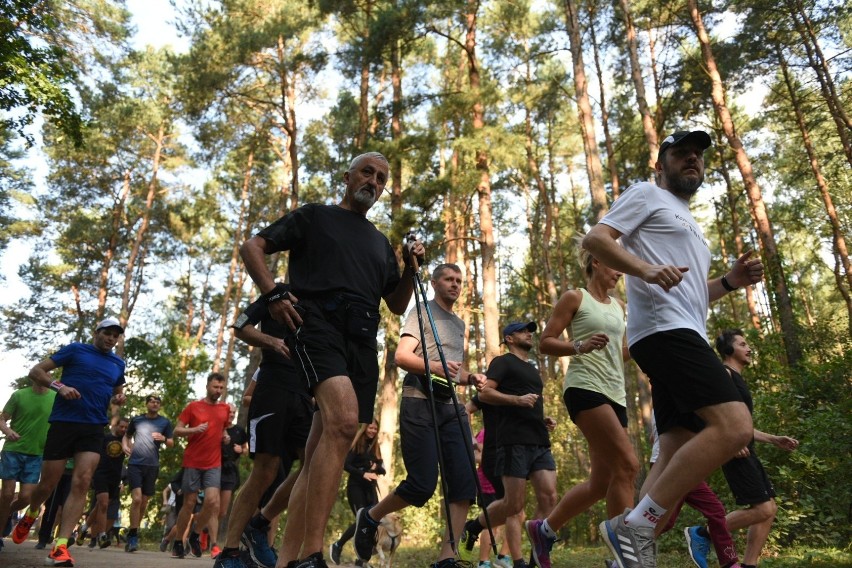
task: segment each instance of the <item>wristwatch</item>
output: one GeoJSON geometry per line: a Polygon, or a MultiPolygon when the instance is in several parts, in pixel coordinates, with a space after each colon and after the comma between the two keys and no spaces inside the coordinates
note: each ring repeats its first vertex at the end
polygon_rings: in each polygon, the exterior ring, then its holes
{"type": "Polygon", "coordinates": [[[583,354],[581,351],[584,342],[582,340],[578,340],[573,343],[573,345],[575,352],[575,356],[578,356],[583,354]]]}

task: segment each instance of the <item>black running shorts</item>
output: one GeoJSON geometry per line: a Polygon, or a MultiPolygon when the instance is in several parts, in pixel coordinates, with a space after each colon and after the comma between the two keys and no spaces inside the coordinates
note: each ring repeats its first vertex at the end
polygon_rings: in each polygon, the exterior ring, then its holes
{"type": "Polygon", "coordinates": [[[67,422],[51,422],[47,435],[43,455],[44,461],[57,460],[63,460],[71,458],[78,452],[90,452],[100,454],[103,445],[104,433],[104,424],[90,424],[67,422]]]}
{"type": "Polygon", "coordinates": [[[722,466],[723,473],[736,500],[737,504],[743,506],[759,504],[768,501],[776,496],[775,490],[760,461],[753,451],[753,444],[750,455],[744,458],[734,458],[722,466]]]}
{"type": "Polygon", "coordinates": [[[737,401],[742,402],[742,398],[727,371],[706,340],[695,331],[687,329],[678,329],[658,332],[643,338],[630,347],[630,354],[650,380],[652,387],[652,400],[659,434],[679,426],[696,433],[703,429],[704,423],[694,411],[718,404],[737,401]]]}
{"type": "Polygon", "coordinates": [[[315,303],[303,301],[298,303],[302,310],[303,324],[295,334],[288,339],[292,360],[311,392],[321,382],[331,377],[342,376],[348,377],[352,384],[357,398],[359,422],[368,424],[372,422],[379,375],[379,370],[376,346],[356,341],[344,335],[340,330],[340,325],[327,320],[328,315],[315,303]]]}

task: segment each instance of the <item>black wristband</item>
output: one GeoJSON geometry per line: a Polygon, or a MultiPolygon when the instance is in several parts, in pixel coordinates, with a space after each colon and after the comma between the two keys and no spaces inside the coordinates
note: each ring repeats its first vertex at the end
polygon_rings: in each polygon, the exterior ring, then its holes
{"type": "Polygon", "coordinates": [[[283,300],[290,300],[290,295],[289,286],[279,283],[277,283],[275,287],[269,292],[263,295],[264,300],[268,304],[283,300]]]}
{"type": "Polygon", "coordinates": [[[730,292],[732,292],[738,289],[730,284],[727,279],[725,274],[721,279],[721,283],[724,289],[730,292]]]}

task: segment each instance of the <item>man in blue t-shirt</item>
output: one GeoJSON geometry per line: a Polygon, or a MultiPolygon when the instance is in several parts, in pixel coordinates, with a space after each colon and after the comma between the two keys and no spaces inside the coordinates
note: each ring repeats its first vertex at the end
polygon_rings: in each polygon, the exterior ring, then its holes
{"type": "Polygon", "coordinates": [[[97,325],[91,344],[75,343],[69,344],[31,369],[29,376],[34,383],[53,389],[57,394],[49,420],[50,424],[45,445],[40,480],[32,495],[30,508],[14,529],[12,539],[18,545],[26,539],[33,524],[38,517],[41,506],[56,486],[63,472],[67,460],[73,458],[72,489],[64,504],[57,540],[49,558],[55,566],[73,566],[73,559],[67,551],[67,542],[75,525],[82,514],[90,481],[99,462],[110,404],[123,405],[126,399],[123,393],[125,362],[112,351],[124,332],[124,328],[116,318],[107,318],[97,325]],[[62,366],[62,382],[52,380],[51,371],[62,366]]]}
{"type": "Polygon", "coordinates": [[[172,422],[158,413],[162,402],[160,395],[151,394],[146,397],[146,414],[134,417],[130,422],[123,440],[124,453],[129,456],[127,475],[131,492],[130,523],[127,542],[125,550],[130,553],[139,549],[138,530],[141,520],[145,513],[149,499],[155,492],[155,486],[159,471],[159,453],[161,445],[174,447],[172,422]]]}

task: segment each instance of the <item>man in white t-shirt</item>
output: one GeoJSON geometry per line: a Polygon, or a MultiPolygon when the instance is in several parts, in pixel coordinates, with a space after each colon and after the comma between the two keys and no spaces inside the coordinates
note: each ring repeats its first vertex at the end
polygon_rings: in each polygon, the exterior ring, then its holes
{"type": "Polygon", "coordinates": [[[704,152],[713,142],[705,131],[677,131],[662,142],[656,165],[656,184],[646,182],[635,184],[619,198],[604,218],[586,236],[582,245],[603,263],[626,274],[628,305],[627,337],[631,355],[650,379],[661,444],[660,457],[643,486],[642,498],[637,507],[601,524],[601,531],[620,568],[656,568],[654,541],[660,519],[688,492],[747,443],[753,430],[747,407],[706,339],[706,319],[709,302],[762,279],[764,265],[749,252],[738,258],[727,275],[708,281],[711,254],[701,229],[689,211],[689,201],[704,181],[704,152]]]}

